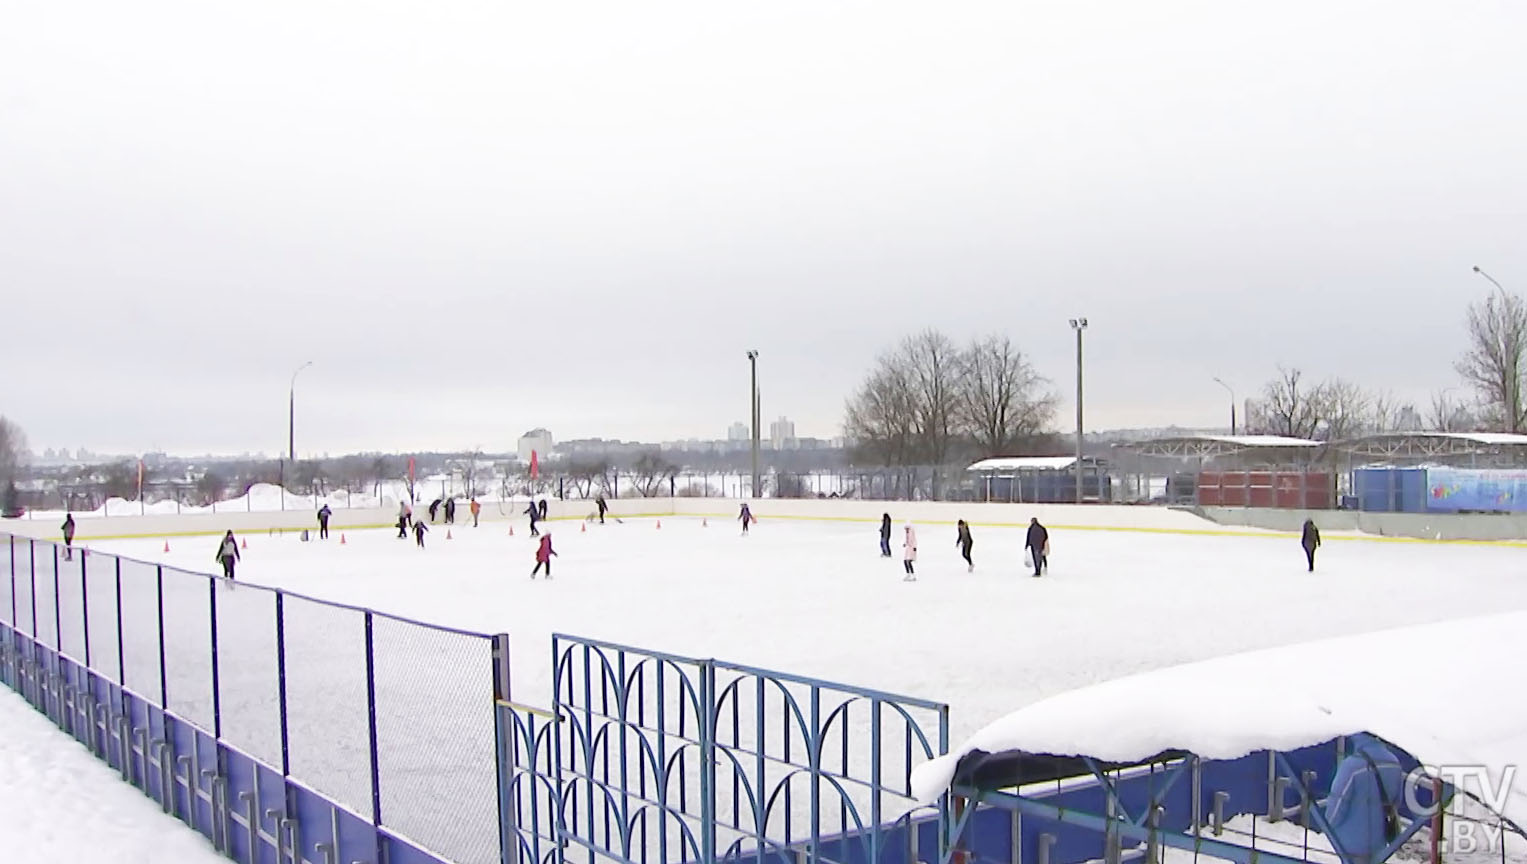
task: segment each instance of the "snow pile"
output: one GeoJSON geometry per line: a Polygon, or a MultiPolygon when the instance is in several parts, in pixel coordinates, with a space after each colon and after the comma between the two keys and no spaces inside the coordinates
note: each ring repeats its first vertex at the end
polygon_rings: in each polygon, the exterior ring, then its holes
{"type": "MultiPolygon", "coordinates": [[[[1505,816],[1520,824],[1527,822],[1527,784],[1510,785],[1516,766],[1527,760],[1527,694],[1514,684],[1522,642],[1527,639],[1527,612],[1516,612],[1409,627],[1240,654],[1166,668],[1056,695],[1000,718],[976,733],[953,752],[915,767],[911,776],[913,795],[921,802],[931,802],[949,786],[960,757],[973,750],[1092,756],[1111,761],[1141,760],[1167,749],[1183,749],[1211,759],[1234,759],[1263,749],[1286,750],[1320,743],[1342,735],[1366,730],[1396,744],[1427,765],[1483,767],[1494,790],[1505,792],[1505,816]]],[[[1469,789],[1488,798],[1493,789],[1469,789]]]]}
{"type": "Polygon", "coordinates": [[[0,856],[7,862],[62,864],[95,864],[103,860],[133,864],[168,861],[196,864],[227,863],[204,838],[160,810],[159,806],[56,727],[13,692],[0,685],[0,802],[0,856]]]}

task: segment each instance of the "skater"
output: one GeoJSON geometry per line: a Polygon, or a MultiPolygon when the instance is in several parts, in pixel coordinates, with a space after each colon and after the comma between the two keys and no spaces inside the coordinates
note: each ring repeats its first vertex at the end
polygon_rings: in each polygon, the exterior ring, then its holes
{"type": "Polygon", "coordinates": [[[1317,527],[1312,519],[1306,519],[1303,525],[1301,544],[1306,555],[1308,566],[1308,572],[1313,572],[1316,549],[1321,545],[1321,538],[1317,527]]]}
{"type": "Polygon", "coordinates": [[[596,505],[598,513],[599,524],[605,524],[605,516],[608,510],[608,505],[603,495],[600,494],[596,496],[596,505]]]}
{"type": "Polygon", "coordinates": [[[397,524],[398,530],[397,539],[407,539],[408,521],[405,515],[400,514],[397,524]]]}
{"type": "Polygon", "coordinates": [[[442,503],[442,498],[435,498],[428,507],[429,519],[431,524],[435,523],[437,520],[438,511],[442,503]]]}
{"type": "Polygon", "coordinates": [[[958,520],[956,546],[960,549],[962,557],[966,560],[968,567],[967,572],[973,572],[974,567],[971,553],[973,545],[973,539],[967,523],[963,520],[958,520]]]}
{"type": "Polygon", "coordinates": [[[1045,564],[1046,551],[1048,547],[1048,532],[1035,516],[1029,525],[1026,537],[1026,549],[1031,558],[1034,568],[1033,577],[1040,577],[1045,564]]]}
{"type": "Polygon", "coordinates": [[[452,526],[454,523],[456,508],[454,497],[446,500],[444,506],[444,511],[445,523],[452,526]]]}
{"type": "Polygon", "coordinates": [[[320,539],[328,539],[328,525],[332,511],[328,505],[324,504],[317,513],[319,525],[319,535],[320,539]]]}
{"type": "Polygon", "coordinates": [[[544,566],[547,580],[552,579],[551,562],[551,557],[557,554],[552,547],[551,532],[549,528],[541,537],[536,554],[536,566],[532,572],[531,578],[534,579],[544,566]]]}
{"type": "Polygon", "coordinates": [[[531,501],[527,509],[524,513],[530,517],[530,533],[532,537],[541,536],[538,527],[538,522],[540,518],[540,512],[535,502],[531,501]]]}
{"type": "Polygon", "coordinates": [[[754,520],[748,504],[745,501],[741,506],[739,518],[742,524],[742,534],[745,536],[749,534],[749,529],[751,524],[754,520]]]}
{"type": "Polygon", "coordinates": [[[892,532],[892,520],[889,514],[885,513],[882,518],[880,528],[880,540],[881,556],[887,558],[892,557],[892,553],[890,543],[892,532]]]}
{"type": "Polygon", "coordinates": [[[424,537],[426,532],[429,530],[426,524],[421,520],[416,520],[413,525],[417,546],[422,549],[426,547],[424,537]]]}
{"type": "Polygon", "coordinates": [[[539,516],[541,521],[546,521],[548,517],[548,503],[546,499],[541,498],[538,505],[539,511],[539,516]]]}
{"type": "Polygon", "coordinates": [[[64,556],[66,561],[72,561],[72,542],[75,535],[76,526],[71,512],[67,514],[61,528],[63,535],[65,546],[64,556]]]}
{"type": "Polygon", "coordinates": [[[235,565],[240,558],[239,548],[233,532],[229,529],[221,542],[215,558],[223,567],[223,577],[231,581],[235,578],[235,565]]]}
{"type": "Polygon", "coordinates": [[[904,530],[904,564],[906,575],[903,581],[915,581],[914,563],[917,555],[916,536],[912,523],[906,523],[904,530]]]}
{"type": "Polygon", "coordinates": [[[473,526],[474,528],[478,527],[479,517],[481,509],[480,503],[474,498],[471,498],[469,506],[469,510],[473,520],[473,526]]]}

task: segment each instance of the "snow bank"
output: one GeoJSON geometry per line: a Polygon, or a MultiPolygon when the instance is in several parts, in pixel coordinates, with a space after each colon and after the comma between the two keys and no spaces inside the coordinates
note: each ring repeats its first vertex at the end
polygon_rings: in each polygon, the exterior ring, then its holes
{"type": "MultiPolygon", "coordinates": [[[[1527,612],[1516,612],[1409,627],[1233,655],[1150,672],[1060,694],[1007,715],[981,729],[951,753],[917,766],[910,775],[913,794],[920,802],[931,802],[949,786],[960,758],[973,750],[1096,757],[1111,761],[1141,760],[1167,749],[1183,749],[1211,759],[1234,759],[1260,750],[1289,750],[1366,730],[1396,744],[1427,765],[1481,766],[1495,790],[1508,786],[1517,765],[1527,764],[1527,695],[1516,684],[1521,646],[1527,639],[1527,612]]],[[[1520,824],[1527,820],[1527,785],[1506,789],[1505,816],[1520,824]]]]}

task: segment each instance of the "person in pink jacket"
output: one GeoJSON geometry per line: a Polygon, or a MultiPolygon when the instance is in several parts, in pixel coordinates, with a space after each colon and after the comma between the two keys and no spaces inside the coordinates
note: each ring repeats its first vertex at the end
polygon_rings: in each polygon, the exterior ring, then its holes
{"type": "Polygon", "coordinates": [[[917,555],[917,543],[915,530],[911,524],[907,523],[904,529],[904,563],[906,574],[904,581],[915,581],[914,563],[917,555]]]}
{"type": "Polygon", "coordinates": [[[547,580],[552,579],[551,564],[551,557],[557,554],[552,547],[551,532],[549,528],[541,533],[536,554],[537,563],[530,578],[534,579],[544,566],[547,580]]]}

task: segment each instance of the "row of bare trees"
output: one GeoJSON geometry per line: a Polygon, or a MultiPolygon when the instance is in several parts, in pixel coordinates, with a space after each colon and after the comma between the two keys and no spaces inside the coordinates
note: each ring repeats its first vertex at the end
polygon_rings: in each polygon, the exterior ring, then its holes
{"type": "Polygon", "coordinates": [[[878,357],[875,367],[847,403],[844,426],[846,436],[854,443],[856,461],[892,466],[947,464],[954,456],[1011,455],[1041,446],[1059,400],[1022,351],[1006,335],[980,337],[961,347],[940,331],[928,330],[908,337],[878,357]]]}
{"type": "Polygon", "coordinates": [[[1454,398],[1451,388],[1433,394],[1428,405],[1421,408],[1383,392],[1369,390],[1338,376],[1311,383],[1298,368],[1280,368],[1278,376],[1263,386],[1260,399],[1245,426],[1248,432],[1321,440],[1337,440],[1367,434],[1426,430],[1448,432],[1480,431],[1527,432],[1527,407],[1523,401],[1524,375],[1527,371],[1527,301],[1498,287],[1496,291],[1467,309],[1468,347],[1454,367],[1471,399],[1454,398]]]}

